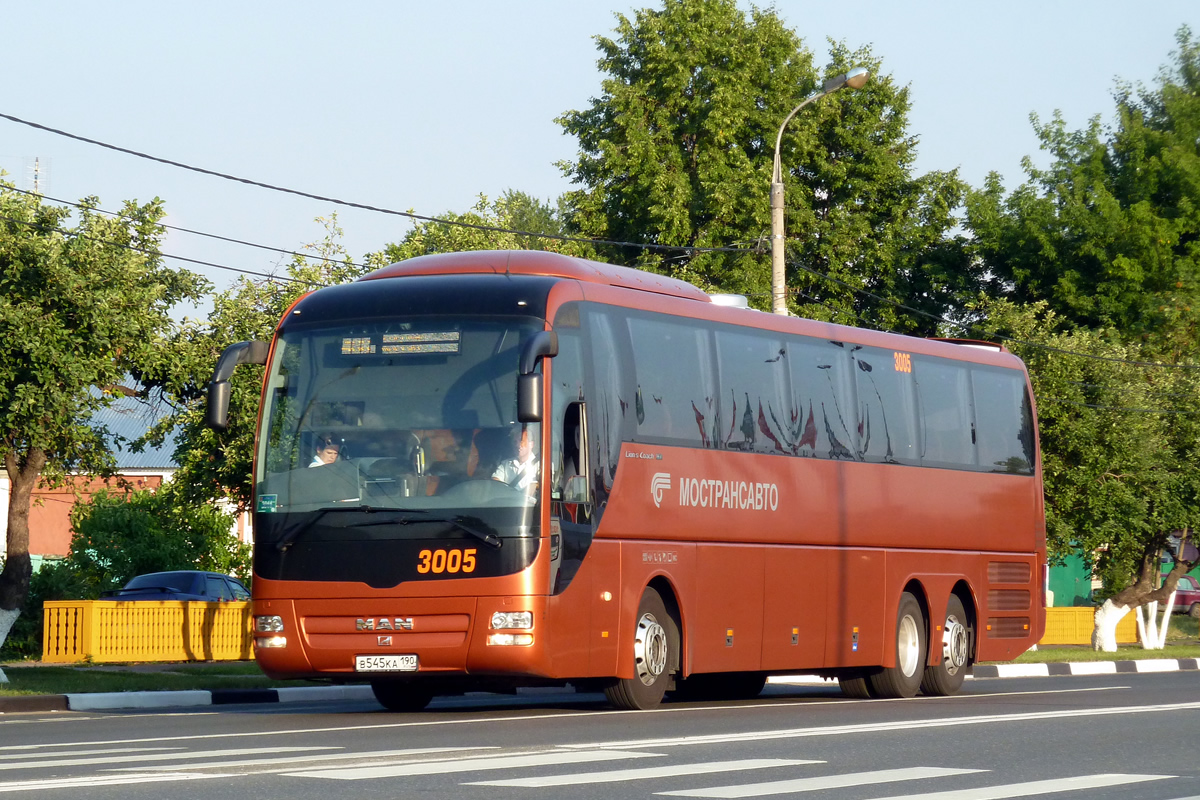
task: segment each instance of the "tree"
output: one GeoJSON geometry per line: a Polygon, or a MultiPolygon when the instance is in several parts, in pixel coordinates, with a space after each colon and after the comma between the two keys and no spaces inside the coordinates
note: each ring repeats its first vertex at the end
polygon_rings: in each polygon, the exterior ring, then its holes
{"type": "Polygon", "coordinates": [[[95,198],[84,199],[76,227],[67,228],[69,209],[43,204],[38,196],[19,194],[0,185],[0,450],[11,484],[7,526],[7,556],[0,577],[0,644],[4,640],[28,593],[30,580],[29,519],[32,491],[39,481],[51,484],[64,481],[70,473],[107,474],[113,467],[107,432],[90,425],[91,413],[111,402],[123,379],[162,345],[172,323],[167,312],[179,300],[199,297],[206,284],[199,276],[166,268],[157,253],[162,207],[158,199],[142,206],[128,201],[118,217],[100,215],[95,198]]]}
{"type": "Polygon", "coordinates": [[[676,249],[599,246],[602,256],[688,280],[701,287],[748,294],[760,308],[770,306],[769,187],[776,134],[787,113],[826,78],[861,64],[875,75],[864,89],[827,96],[795,117],[784,132],[781,157],[787,172],[788,285],[794,289],[791,308],[810,318],[862,314],[883,327],[932,333],[936,323],[887,303],[899,300],[939,316],[956,306],[963,291],[972,296],[983,280],[948,234],[965,188],[954,172],[911,176],[917,140],[907,134],[908,90],[897,85],[867,49],[854,51],[833,42],[830,66],[818,72],[800,39],[772,10],[740,11],[733,0],[665,0],[661,10],[639,10],[632,19],[619,15],[615,38],[598,37],[603,92],[586,110],[565,112],[558,122],[579,140],[579,158],[559,165],[579,188],[565,196],[571,228],[593,237],[676,249]],[[735,248],[737,252],[698,252],[699,248],[735,248]],[[885,299],[873,300],[862,289],[885,299]]]}
{"type": "Polygon", "coordinates": [[[390,244],[372,258],[377,262],[390,263],[428,254],[488,249],[501,250],[542,250],[580,257],[594,257],[594,251],[588,242],[570,241],[559,210],[524,193],[510,189],[491,204],[485,196],[481,196],[471,210],[463,214],[447,213],[441,217],[448,222],[421,222],[399,242],[390,244]],[[526,232],[540,235],[523,235],[517,232],[526,232]]]}
{"type": "Polygon", "coordinates": [[[1077,551],[1103,582],[1103,602],[1097,613],[1093,643],[1097,649],[1116,650],[1116,623],[1133,608],[1170,600],[1179,578],[1200,563],[1194,551],[1194,532],[1200,524],[1200,477],[1194,467],[1200,451],[1200,411],[1193,402],[1200,385],[1200,364],[1179,368],[1145,366],[1145,346],[1118,342],[1111,332],[1070,327],[1044,300],[1025,307],[1002,299],[984,305],[990,325],[1016,339],[1009,345],[1028,365],[1037,401],[1047,508],[1047,544],[1051,560],[1077,551]],[[1174,559],[1170,572],[1162,577],[1160,557],[1168,552],[1174,559]]]}
{"type": "Polygon", "coordinates": [[[1032,117],[1034,131],[1052,163],[1045,169],[1035,167],[1030,159],[1023,161],[1028,180],[1005,198],[999,175],[990,174],[983,190],[969,194],[967,217],[978,257],[1007,287],[1006,295],[1019,302],[1045,301],[1066,320],[1085,327],[1113,327],[1124,339],[1144,338],[1159,356],[1171,359],[1196,348],[1200,317],[1200,286],[1194,278],[1200,265],[1200,93],[1200,45],[1185,26],[1178,32],[1173,68],[1162,70],[1156,90],[1117,85],[1115,125],[1106,128],[1095,117],[1085,130],[1070,132],[1059,113],[1047,125],[1032,117]]]}
{"type": "MultiPolygon", "coordinates": [[[[1117,84],[1115,124],[1105,128],[1097,117],[1082,131],[1070,132],[1059,114],[1045,126],[1033,117],[1034,130],[1052,162],[1043,170],[1024,160],[1028,180],[1006,197],[998,175],[990,175],[983,190],[969,194],[967,219],[978,263],[1000,279],[1003,294],[1018,304],[1035,304],[1024,314],[1043,318],[1041,335],[1066,349],[1117,359],[1109,362],[1027,354],[1036,385],[1053,385],[1050,397],[1071,398],[1074,405],[1063,409],[1042,404],[1043,447],[1051,539],[1093,561],[1110,594],[1097,614],[1097,643],[1110,647],[1116,621],[1130,609],[1169,598],[1180,575],[1195,565],[1186,548],[1170,545],[1177,530],[1184,545],[1194,536],[1199,495],[1192,473],[1197,453],[1195,382],[1200,349],[1200,286],[1195,280],[1200,261],[1200,48],[1185,26],[1179,30],[1172,66],[1161,71],[1156,89],[1117,84]],[[1173,553],[1175,564],[1159,587],[1160,553],[1173,553]],[[1132,366],[1129,361],[1178,363],[1177,369],[1132,366]]],[[[1023,323],[1031,336],[1037,326],[1023,323]]]]}

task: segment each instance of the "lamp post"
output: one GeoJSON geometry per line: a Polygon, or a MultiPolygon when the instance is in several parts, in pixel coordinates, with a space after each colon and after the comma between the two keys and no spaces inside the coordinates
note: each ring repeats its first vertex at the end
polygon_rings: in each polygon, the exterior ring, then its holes
{"type": "Polygon", "coordinates": [[[799,111],[812,102],[845,87],[860,89],[870,77],[869,71],[860,67],[827,80],[821,89],[808,96],[787,115],[779,129],[775,146],[770,194],[771,211],[772,313],[787,315],[785,280],[785,259],[784,188],[781,168],[780,149],[783,132],[789,122],[799,111]]]}

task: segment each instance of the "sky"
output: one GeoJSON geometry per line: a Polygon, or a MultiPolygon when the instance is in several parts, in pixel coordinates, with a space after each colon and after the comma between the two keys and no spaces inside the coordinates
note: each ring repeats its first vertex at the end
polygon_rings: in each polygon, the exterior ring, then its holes
{"type": "MultiPolygon", "coordinates": [[[[0,113],[172,161],[346,201],[433,216],[467,211],[481,194],[493,199],[511,188],[550,202],[572,187],[555,162],[574,159],[578,144],[553,121],[567,110],[585,108],[601,91],[594,36],[611,34],[617,18],[662,0],[525,0],[419,3],[409,0],[207,2],[183,4],[123,0],[110,4],[70,0],[0,0],[0,42],[7,75],[0,85],[0,113]]],[[[1107,0],[1012,0],[988,3],[863,0],[851,5],[780,0],[773,7],[814,54],[814,64],[827,64],[830,37],[855,49],[868,44],[896,83],[910,86],[909,133],[920,138],[915,172],[956,169],[974,187],[995,170],[1010,190],[1022,181],[1021,158],[1039,155],[1029,116],[1062,113],[1070,129],[1084,128],[1094,115],[1111,122],[1115,81],[1152,84],[1175,47],[1175,32],[1185,23],[1200,33],[1200,2],[1163,0],[1147,5],[1107,0]]],[[[347,250],[356,259],[402,238],[411,225],[405,218],[337,206],[179,169],[0,119],[0,167],[18,188],[33,189],[35,159],[42,194],[71,201],[93,195],[113,211],[125,200],[163,198],[169,224],[290,251],[325,237],[317,218],[337,212],[347,250]]],[[[174,260],[226,288],[239,273],[280,271],[288,256],[171,230],[162,245],[164,253],[221,265],[207,268],[174,260]]]]}

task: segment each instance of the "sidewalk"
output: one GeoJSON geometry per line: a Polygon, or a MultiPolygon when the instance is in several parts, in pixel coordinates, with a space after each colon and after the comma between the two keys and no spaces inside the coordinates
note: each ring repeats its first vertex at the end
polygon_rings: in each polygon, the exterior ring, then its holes
{"type": "MultiPolygon", "coordinates": [[[[0,697],[0,713],[72,711],[89,711],[196,707],[213,705],[374,700],[372,692],[368,685],[292,687],[273,689],[242,689],[84,693],[0,697]]],[[[1027,664],[975,665],[971,677],[975,679],[1176,672],[1180,671],[1200,671],[1200,659],[1184,658],[1027,664]]],[[[816,676],[777,676],[769,679],[769,683],[777,685],[820,685],[832,682],[816,676]]]]}

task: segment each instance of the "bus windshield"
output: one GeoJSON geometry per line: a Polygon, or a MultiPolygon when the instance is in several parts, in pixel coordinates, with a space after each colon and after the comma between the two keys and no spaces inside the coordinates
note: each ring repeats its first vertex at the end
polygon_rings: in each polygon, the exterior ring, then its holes
{"type": "MultiPolygon", "coordinates": [[[[288,325],[277,337],[267,382],[256,463],[256,508],[260,515],[329,514],[336,511],[408,511],[458,523],[457,528],[476,529],[464,519],[481,521],[488,530],[503,528],[528,535],[535,516],[540,430],[537,424],[521,425],[516,421],[518,360],[522,342],[545,326],[541,319],[520,317],[462,318],[440,316],[379,320],[336,325],[288,325]]],[[[394,535],[403,538],[406,527],[418,534],[423,526],[391,525],[394,535]]]]}

